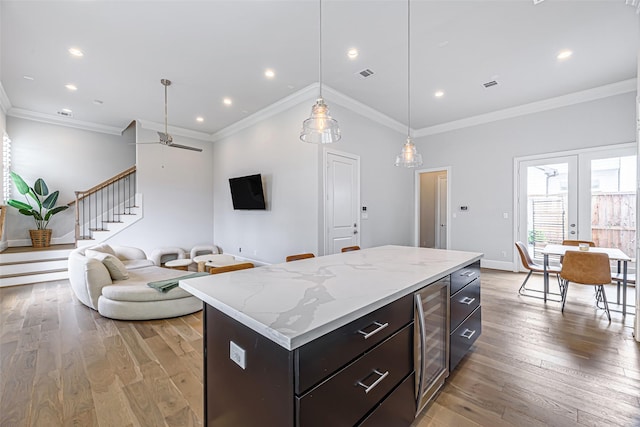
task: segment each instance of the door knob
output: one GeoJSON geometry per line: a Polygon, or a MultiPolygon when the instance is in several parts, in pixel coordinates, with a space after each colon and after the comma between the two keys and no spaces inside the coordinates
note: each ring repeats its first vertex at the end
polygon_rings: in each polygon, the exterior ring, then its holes
{"type": "Polygon", "coordinates": [[[356,234],[358,234],[358,232],[359,231],[355,230],[353,232],[354,236],[356,234]]]}
{"type": "Polygon", "coordinates": [[[570,234],[574,235],[577,233],[574,231],[570,231],[570,234]]]}

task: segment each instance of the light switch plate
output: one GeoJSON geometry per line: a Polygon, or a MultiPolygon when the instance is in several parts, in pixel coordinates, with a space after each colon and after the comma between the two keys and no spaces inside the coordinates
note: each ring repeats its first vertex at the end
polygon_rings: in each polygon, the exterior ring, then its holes
{"type": "Polygon", "coordinates": [[[243,369],[247,368],[246,367],[246,359],[245,354],[246,354],[245,350],[232,341],[230,341],[230,359],[243,369]]]}

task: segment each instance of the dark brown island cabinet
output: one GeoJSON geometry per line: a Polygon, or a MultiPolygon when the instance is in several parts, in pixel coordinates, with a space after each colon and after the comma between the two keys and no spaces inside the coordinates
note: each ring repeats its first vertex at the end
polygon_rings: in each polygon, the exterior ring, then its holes
{"type": "MultiPolygon", "coordinates": [[[[362,250],[355,256],[346,253],[281,265],[264,267],[231,275],[187,280],[180,285],[204,300],[204,373],[205,425],[219,427],[322,427],[333,426],[394,427],[409,426],[417,415],[440,388],[449,372],[455,368],[481,333],[480,280],[480,254],[417,248],[384,247],[387,251],[362,250]],[[309,282],[297,307],[283,317],[283,313],[255,314],[249,310],[239,312],[251,298],[260,298],[260,275],[269,284],[276,277],[301,279],[309,282]],[[398,273],[401,282],[396,288],[373,284],[377,274],[358,275],[357,265],[383,270],[379,278],[388,280],[404,262],[411,273],[398,273]],[[374,297],[364,296],[365,308],[359,292],[339,288],[350,283],[335,283],[341,271],[366,293],[368,280],[374,297]],[[233,286],[239,286],[244,303],[223,300],[233,286]],[[316,300],[322,300],[331,307],[330,321],[312,322],[326,306],[316,300]],[[300,324],[305,305],[313,305],[314,315],[306,319],[309,325],[300,324]],[[418,254],[405,261],[384,261],[394,252],[401,255],[418,254]],[[302,329],[304,340],[282,343],[282,334],[295,338],[302,329]],[[331,278],[326,281],[309,279],[314,275],[331,278]],[[358,307],[355,314],[348,309],[351,303],[358,307]],[[273,319],[272,325],[264,325],[265,319],[273,319]],[[350,268],[335,267],[342,262],[350,268]]],[[[284,284],[276,292],[287,292],[284,284]]]]}

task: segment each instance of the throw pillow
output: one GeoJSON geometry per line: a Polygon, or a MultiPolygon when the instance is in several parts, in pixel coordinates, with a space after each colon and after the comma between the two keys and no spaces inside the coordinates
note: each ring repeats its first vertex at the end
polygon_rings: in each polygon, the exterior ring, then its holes
{"type": "Polygon", "coordinates": [[[109,272],[112,280],[119,280],[128,279],[129,275],[125,265],[124,266],[123,262],[113,255],[104,253],[96,252],[96,256],[92,256],[92,257],[102,262],[109,272]]]}

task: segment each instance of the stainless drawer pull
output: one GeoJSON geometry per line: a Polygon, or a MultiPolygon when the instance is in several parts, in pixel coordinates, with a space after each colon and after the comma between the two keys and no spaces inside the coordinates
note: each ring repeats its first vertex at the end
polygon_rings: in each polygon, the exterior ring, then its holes
{"type": "Polygon", "coordinates": [[[467,270],[469,271],[465,271],[460,274],[462,276],[472,277],[473,276],[477,273],[476,272],[472,270],[467,270]]]}
{"type": "Polygon", "coordinates": [[[463,337],[469,339],[471,339],[476,332],[476,330],[472,330],[466,329],[465,330],[461,335],[463,337]]]}
{"type": "Polygon", "coordinates": [[[388,322],[383,324],[378,322],[374,322],[373,324],[379,327],[368,333],[365,332],[361,330],[356,331],[363,335],[364,339],[367,339],[372,336],[376,334],[384,329],[389,326],[388,322]]]}
{"type": "Polygon", "coordinates": [[[361,386],[366,390],[364,390],[366,395],[367,394],[372,390],[385,378],[389,375],[389,370],[384,373],[379,372],[378,370],[377,370],[372,371],[376,374],[380,376],[380,377],[369,386],[368,386],[361,381],[357,381],[357,385],[361,386]]]}
{"type": "Polygon", "coordinates": [[[475,298],[471,298],[466,296],[461,300],[459,301],[460,303],[468,305],[472,304],[475,300],[475,298]]]}

